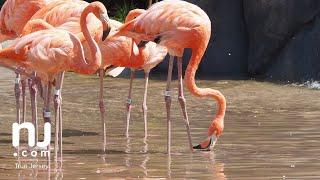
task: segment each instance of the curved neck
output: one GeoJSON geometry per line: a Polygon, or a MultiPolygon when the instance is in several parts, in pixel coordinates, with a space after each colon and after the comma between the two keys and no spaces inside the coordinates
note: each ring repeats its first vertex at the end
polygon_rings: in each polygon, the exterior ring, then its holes
{"type": "MultiPolygon", "coordinates": [[[[188,90],[193,94],[200,97],[210,97],[216,100],[218,104],[218,109],[215,117],[212,121],[212,125],[213,124],[217,122],[223,124],[226,108],[226,102],[225,98],[222,93],[217,90],[216,90],[209,88],[198,88],[195,82],[195,75],[199,65],[207,47],[208,43],[208,37],[202,36],[197,36],[201,38],[196,42],[200,42],[198,44],[191,47],[192,51],[192,55],[191,57],[185,73],[185,82],[188,90]]],[[[215,132],[211,132],[211,128],[209,128],[208,136],[210,136],[215,132]]],[[[222,132],[222,129],[220,129],[219,132],[222,132]]]]}
{"type": "Polygon", "coordinates": [[[100,68],[101,64],[102,57],[101,52],[97,44],[91,35],[88,28],[86,18],[87,20],[87,17],[91,12],[95,14],[98,18],[97,13],[97,7],[99,7],[94,5],[96,4],[91,3],[84,9],[81,15],[80,22],[81,30],[84,36],[84,37],[87,41],[90,48],[91,53],[91,57],[89,60],[88,65],[89,63],[91,67],[87,70],[87,72],[89,71],[93,73],[94,72],[99,68],[100,68]]]}

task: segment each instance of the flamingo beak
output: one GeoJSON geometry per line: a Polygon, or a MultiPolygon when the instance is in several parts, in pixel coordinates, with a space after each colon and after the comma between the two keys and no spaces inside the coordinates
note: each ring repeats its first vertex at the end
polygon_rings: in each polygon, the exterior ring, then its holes
{"type": "Polygon", "coordinates": [[[207,138],[206,140],[199,144],[195,146],[193,146],[193,149],[198,150],[208,151],[213,150],[213,148],[215,145],[218,139],[216,135],[212,135],[212,136],[207,138]]]}
{"type": "Polygon", "coordinates": [[[138,45],[139,48],[145,47],[146,45],[149,41],[140,41],[140,43],[138,45]]]}
{"type": "Polygon", "coordinates": [[[109,28],[103,31],[102,40],[103,41],[109,36],[111,29],[112,28],[109,28]]]}
{"type": "Polygon", "coordinates": [[[101,13],[101,20],[103,23],[103,32],[102,41],[103,41],[107,38],[110,33],[111,29],[110,25],[110,21],[109,17],[107,13],[103,13],[102,15],[101,13]]]}

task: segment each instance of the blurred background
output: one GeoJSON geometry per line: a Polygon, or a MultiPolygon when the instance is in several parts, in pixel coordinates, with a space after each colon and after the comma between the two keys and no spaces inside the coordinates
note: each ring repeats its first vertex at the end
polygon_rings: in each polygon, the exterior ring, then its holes
{"type": "MultiPolygon", "coordinates": [[[[204,78],[235,79],[248,79],[252,78],[260,80],[267,80],[287,82],[297,81],[302,82],[309,80],[320,80],[320,61],[319,57],[320,39],[320,24],[319,20],[320,0],[244,0],[187,0],[198,5],[206,11],[212,22],[212,37],[206,53],[198,71],[198,75],[204,78]]],[[[153,0],[99,0],[106,5],[111,17],[123,21],[128,11],[135,8],[147,8],[149,4],[153,0]]],[[[152,73],[164,73],[167,69],[167,61],[164,61],[159,67],[154,69],[152,73]]],[[[186,66],[190,52],[186,51],[186,60],[184,65],[186,66]]],[[[5,1],[1,0],[1,6],[5,1]]]]}

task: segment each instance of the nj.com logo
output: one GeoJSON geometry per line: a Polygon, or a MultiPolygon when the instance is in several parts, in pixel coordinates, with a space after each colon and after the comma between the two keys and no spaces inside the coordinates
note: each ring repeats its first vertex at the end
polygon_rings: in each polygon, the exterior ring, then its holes
{"type": "Polygon", "coordinates": [[[23,150],[20,152],[15,152],[14,151],[13,156],[18,157],[16,156],[29,157],[46,157],[50,156],[50,150],[46,150],[46,148],[50,145],[51,139],[51,124],[47,122],[44,126],[44,140],[41,142],[35,142],[36,138],[35,131],[35,127],[32,123],[28,122],[26,122],[21,124],[15,123],[13,123],[12,128],[12,145],[17,149],[20,145],[20,133],[21,129],[27,129],[28,135],[28,146],[32,149],[34,149],[30,151],[28,150],[23,150]]]}

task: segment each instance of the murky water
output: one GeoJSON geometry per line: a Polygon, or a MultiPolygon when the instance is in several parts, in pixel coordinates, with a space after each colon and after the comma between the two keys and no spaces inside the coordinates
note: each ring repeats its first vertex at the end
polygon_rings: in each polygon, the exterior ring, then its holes
{"type": "MultiPolygon", "coordinates": [[[[132,117],[129,140],[124,137],[125,125],[125,104],[129,83],[128,79],[122,78],[113,79],[105,78],[105,87],[107,106],[107,145],[108,151],[105,155],[100,152],[101,143],[100,122],[97,99],[98,95],[98,79],[94,76],[81,76],[67,73],[63,94],[64,138],[63,140],[64,156],[62,171],[55,172],[54,162],[50,174],[44,167],[32,168],[16,168],[17,159],[12,156],[14,151],[11,144],[11,125],[15,119],[15,111],[13,91],[13,76],[7,71],[0,68],[0,179],[18,179],[18,177],[26,179],[42,179],[50,177],[54,179],[86,179],[125,178],[187,178],[216,179],[320,179],[320,91],[296,86],[287,86],[251,81],[198,81],[199,87],[213,87],[222,91],[228,100],[228,109],[225,121],[225,131],[212,152],[197,152],[190,154],[187,148],[187,137],[177,98],[173,98],[172,112],[173,124],[173,146],[171,160],[166,153],[166,133],[165,106],[162,94],[165,87],[165,82],[151,76],[148,101],[149,117],[149,136],[146,141],[143,136],[143,120],[141,107],[144,79],[136,79],[134,83],[134,90],[132,117]]],[[[212,118],[215,111],[215,102],[209,99],[194,97],[186,93],[194,145],[202,140],[205,136],[209,122],[212,118]]],[[[46,165],[45,158],[38,157],[38,165],[46,165]]],[[[177,97],[177,81],[174,81],[173,86],[177,97]]],[[[21,164],[30,164],[24,160],[21,164]]]]}

